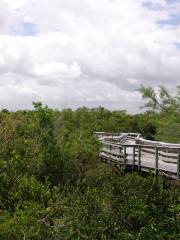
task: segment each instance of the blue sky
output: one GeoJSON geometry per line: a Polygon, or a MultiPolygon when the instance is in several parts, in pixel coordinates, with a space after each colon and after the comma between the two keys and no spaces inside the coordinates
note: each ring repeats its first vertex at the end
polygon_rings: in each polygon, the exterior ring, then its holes
{"type": "MultiPolygon", "coordinates": [[[[174,7],[174,11],[176,7],[176,4],[179,4],[180,7],[180,1],[178,0],[166,0],[167,5],[161,4],[161,2],[157,3],[159,2],[154,3],[153,1],[147,1],[143,3],[144,7],[145,7],[151,10],[156,11],[166,10],[168,13],[168,8],[172,8],[173,5],[174,7]]],[[[169,10],[169,15],[166,19],[158,21],[157,23],[160,24],[165,25],[169,25],[171,26],[176,25],[180,25],[180,11],[176,11],[171,13],[169,10]]]]}
{"type": "Polygon", "coordinates": [[[24,22],[22,23],[18,26],[14,26],[10,28],[10,34],[12,34],[18,36],[33,36],[37,35],[39,31],[38,30],[37,25],[34,23],[28,22],[24,22]]]}
{"type": "Polygon", "coordinates": [[[178,3],[180,1],[178,0],[166,0],[167,3],[170,4],[178,3]]]}
{"type": "Polygon", "coordinates": [[[175,13],[177,14],[172,14],[165,20],[160,21],[159,23],[163,25],[168,25],[173,26],[180,25],[180,13],[175,13]]]}

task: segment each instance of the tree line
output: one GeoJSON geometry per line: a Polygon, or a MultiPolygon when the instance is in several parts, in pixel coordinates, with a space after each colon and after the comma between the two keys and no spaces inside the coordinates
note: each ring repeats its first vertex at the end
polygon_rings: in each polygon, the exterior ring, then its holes
{"type": "Polygon", "coordinates": [[[138,132],[148,139],[180,143],[180,98],[179,87],[175,96],[171,96],[164,87],[160,87],[157,93],[153,88],[141,86],[140,91],[147,102],[145,112],[133,115],[129,114],[124,110],[113,111],[100,107],[91,109],[84,107],[74,110],[70,109],[58,110],[44,106],[39,102],[33,103],[34,109],[11,112],[4,108],[0,113],[0,239],[12,240],[17,239],[103,239],[133,239],[145,240],[152,239],[180,239],[180,191],[166,180],[159,177],[155,178],[151,175],[145,176],[141,174],[118,172],[99,161],[99,143],[93,133],[95,131],[120,132],[138,132]]]}

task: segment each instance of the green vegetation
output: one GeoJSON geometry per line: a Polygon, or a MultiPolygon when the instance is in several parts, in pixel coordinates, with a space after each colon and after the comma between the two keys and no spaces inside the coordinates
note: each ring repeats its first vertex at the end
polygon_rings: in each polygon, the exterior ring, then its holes
{"type": "Polygon", "coordinates": [[[148,100],[147,104],[144,107],[149,108],[155,112],[158,112],[160,117],[158,122],[157,123],[157,129],[156,138],[159,140],[170,142],[179,143],[180,141],[180,90],[180,86],[177,87],[177,93],[175,96],[171,96],[166,89],[162,86],[160,86],[157,94],[153,88],[141,86],[139,90],[143,94],[143,98],[148,100]]]}
{"type": "Polygon", "coordinates": [[[176,142],[180,142],[179,125],[180,127],[179,95],[172,98],[164,88],[160,88],[160,97],[156,98],[154,90],[150,88],[140,87],[144,97],[149,98],[151,110],[142,114],[130,115],[123,111],[110,111],[101,107],[93,109],[80,108],[75,111],[68,109],[60,111],[51,109],[39,103],[34,103],[34,110],[11,112],[5,109],[0,112],[0,235],[0,239],[9,240],[30,239],[37,240],[41,239],[74,240],[84,239],[105,240],[111,239],[130,240],[147,240],[162,239],[173,240],[180,239],[180,191],[164,179],[154,177],[150,175],[145,177],[136,173],[119,173],[100,162],[98,157],[99,149],[99,144],[92,132],[97,131],[124,132],[141,132],[145,138],[176,142]]]}

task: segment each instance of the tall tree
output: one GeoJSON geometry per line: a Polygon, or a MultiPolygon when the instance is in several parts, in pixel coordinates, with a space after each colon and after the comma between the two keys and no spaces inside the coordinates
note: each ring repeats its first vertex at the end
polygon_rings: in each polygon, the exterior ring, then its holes
{"type": "Polygon", "coordinates": [[[177,86],[177,91],[175,96],[172,96],[165,87],[161,86],[160,85],[157,92],[156,90],[151,87],[146,87],[142,85],[138,90],[142,93],[143,99],[147,100],[147,102],[144,107],[154,111],[158,112],[160,116],[158,123],[156,138],[159,140],[161,140],[169,142],[179,143],[180,141],[180,86],[177,86]]]}

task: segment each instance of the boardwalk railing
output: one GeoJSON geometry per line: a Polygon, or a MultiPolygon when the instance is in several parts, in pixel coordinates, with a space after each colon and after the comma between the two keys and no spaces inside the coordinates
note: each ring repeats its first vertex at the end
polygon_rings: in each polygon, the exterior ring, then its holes
{"type": "Polygon", "coordinates": [[[141,134],[135,133],[114,133],[116,134],[101,132],[95,132],[95,134],[99,139],[101,143],[101,147],[100,156],[101,160],[113,164],[122,166],[126,166],[134,171],[136,169],[140,171],[149,171],[155,173],[156,175],[159,174],[167,176],[171,178],[180,179],[180,144],[163,143],[163,142],[150,141],[142,138],[141,134]]]}

